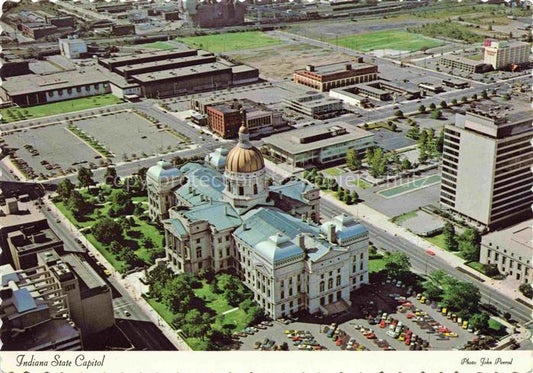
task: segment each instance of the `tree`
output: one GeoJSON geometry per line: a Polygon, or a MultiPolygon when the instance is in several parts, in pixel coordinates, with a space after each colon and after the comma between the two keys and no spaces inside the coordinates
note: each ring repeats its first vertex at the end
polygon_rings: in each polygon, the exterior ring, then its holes
{"type": "Polygon", "coordinates": [[[444,139],[444,132],[442,129],[439,133],[439,135],[436,142],[436,148],[438,152],[442,154],[443,153],[444,139]]]}
{"type": "Polygon", "coordinates": [[[533,299],[533,289],[531,285],[532,284],[521,284],[519,287],[519,291],[526,297],[530,299],[533,299]]]}
{"type": "Polygon", "coordinates": [[[431,115],[431,118],[434,119],[439,119],[442,117],[442,113],[441,110],[434,110],[431,115]]]}
{"type": "Polygon", "coordinates": [[[134,210],[134,214],[138,216],[140,216],[144,214],[144,210],[145,211],[141,202],[135,204],[134,210]]]}
{"type": "Polygon", "coordinates": [[[182,276],[178,276],[169,280],[162,291],[162,299],[164,304],[173,312],[186,314],[191,308],[191,303],[195,296],[190,283],[182,276]]]}
{"type": "Polygon", "coordinates": [[[478,311],[481,297],[479,289],[473,283],[457,281],[454,285],[446,288],[442,297],[442,301],[451,309],[457,313],[461,317],[469,317],[478,311]]]}
{"type": "Polygon", "coordinates": [[[346,156],[346,163],[349,168],[353,170],[358,170],[361,166],[362,164],[358,151],[352,148],[350,148],[347,153],[346,156]]]}
{"type": "Polygon", "coordinates": [[[461,101],[461,102],[466,103],[468,100],[466,96],[462,96],[461,101]]]}
{"type": "Polygon", "coordinates": [[[116,254],[120,253],[123,247],[120,244],[120,243],[116,241],[112,241],[109,246],[110,251],[115,254],[116,254]]]}
{"type": "Polygon", "coordinates": [[[374,149],[372,148],[367,148],[365,156],[367,163],[371,163],[370,162],[374,155],[374,149]]]}
{"type": "Polygon", "coordinates": [[[118,185],[119,183],[119,178],[117,181],[117,173],[115,168],[113,167],[107,167],[106,172],[104,178],[106,184],[111,186],[118,185]]]}
{"type": "Polygon", "coordinates": [[[108,244],[114,241],[122,242],[123,238],[123,230],[122,226],[111,218],[107,217],[102,217],[91,227],[91,231],[94,235],[97,240],[105,244],[108,244]]]}
{"type": "Polygon", "coordinates": [[[432,102],[429,106],[430,111],[431,110],[435,110],[436,108],[436,104],[432,102]]]}
{"type": "Polygon", "coordinates": [[[131,197],[127,192],[122,189],[114,191],[111,197],[111,207],[109,212],[111,216],[128,215],[132,214],[134,210],[134,206],[131,197]]]}
{"type": "Polygon", "coordinates": [[[200,337],[203,341],[211,329],[211,317],[206,313],[202,313],[196,309],[191,309],[186,313],[183,324],[181,328],[188,335],[194,337],[200,337]]]}
{"type": "Polygon", "coordinates": [[[68,207],[73,213],[76,217],[80,217],[84,215],[88,208],[88,204],[85,200],[83,196],[78,191],[74,190],[70,193],[70,196],[67,203],[68,207]]]}
{"type": "Polygon", "coordinates": [[[403,118],[404,114],[402,110],[396,110],[394,113],[395,116],[399,118],[403,118]]]}
{"type": "Polygon", "coordinates": [[[472,316],[469,320],[469,323],[472,328],[481,332],[482,333],[486,333],[489,328],[489,319],[490,319],[489,315],[485,312],[480,312],[482,313],[477,313],[472,316]]]}
{"type": "Polygon", "coordinates": [[[56,192],[57,192],[60,198],[64,201],[68,200],[70,198],[71,192],[75,189],[75,185],[72,183],[70,179],[65,179],[58,183],[56,192]]]}
{"type": "Polygon", "coordinates": [[[420,147],[419,150],[419,156],[418,160],[419,164],[421,164],[425,163],[428,159],[428,154],[425,148],[426,147],[420,147]]]}
{"type": "Polygon", "coordinates": [[[481,93],[481,97],[484,99],[487,99],[488,98],[488,94],[487,90],[483,90],[481,93]]]}
{"type": "Polygon", "coordinates": [[[451,103],[453,104],[451,105],[457,105],[458,102],[457,99],[453,98],[455,99],[452,99],[451,103]]]}
{"type": "Polygon", "coordinates": [[[459,236],[458,243],[458,248],[462,253],[464,258],[468,261],[479,261],[480,247],[480,242],[481,240],[479,232],[473,228],[468,228],[459,236]]]}
{"type": "Polygon", "coordinates": [[[419,112],[421,113],[425,113],[426,109],[427,108],[423,105],[420,105],[418,109],[419,112]]]}
{"type": "Polygon", "coordinates": [[[262,308],[257,306],[254,306],[248,310],[248,316],[249,314],[251,320],[249,324],[255,324],[261,321],[266,317],[262,308]]]}
{"type": "Polygon", "coordinates": [[[458,243],[456,235],[454,226],[450,222],[446,222],[443,229],[443,232],[446,248],[451,251],[456,251],[458,248],[458,243]]]}
{"type": "Polygon", "coordinates": [[[283,342],[281,346],[281,350],[283,351],[287,351],[289,350],[289,346],[288,346],[287,342],[283,342]]]}
{"type": "Polygon", "coordinates": [[[397,252],[388,254],[384,257],[385,269],[390,276],[394,278],[401,278],[410,273],[410,268],[411,266],[409,257],[403,253],[395,253],[397,252]]]}
{"type": "Polygon", "coordinates": [[[442,102],[441,100],[440,107],[444,109],[444,108],[448,108],[446,107],[448,106],[446,101],[443,100],[442,102]]]}
{"type": "Polygon", "coordinates": [[[154,248],[155,245],[154,244],[153,240],[149,237],[145,237],[142,244],[143,244],[144,247],[148,249],[154,248]]]}
{"type": "Polygon", "coordinates": [[[92,184],[93,186],[94,182],[92,178],[93,177],[93,173],[89,168],[81,167],[80,167],[78,171],[77,177],[79,186],[89,188],[92,184]]]}
{"type": "Polygon", "coordinates": [[[402,163],[401,165],[403,170],[408,170],[412,168],[412,164],[411,163],[407,157],[405,157],[402,159],[402,163]]]}

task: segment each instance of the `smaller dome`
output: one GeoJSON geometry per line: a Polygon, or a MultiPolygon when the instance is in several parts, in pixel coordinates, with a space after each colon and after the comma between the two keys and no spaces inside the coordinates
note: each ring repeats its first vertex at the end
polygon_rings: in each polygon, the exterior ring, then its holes
{"type": "Polygon", "coordinates": [[[179,169],[175,168],[172,164],[165,160],[161,160],[155,165],[149,168],[147,172],[147,177],[151,177],[151,178],[156,180],[167,179],[172,179],[180,177],[182,173],[179,169]]]}
{"type": "Polygon", "coordinates": [[[215,169],[222,169],[225,167],[226,163],[227,156],[229,152],[227,149],[223,148],[218,148],[213,152],[211,153],[206,156],[205,161],[208,165],[215,169]]]}
{"type": "Polygon", "coordinates": [[[241,125],[241,127],[239,129],[238,133],[241,134],[247,134],[249,133],[247,127],[243,125],[241,125]]]}
{"type": "Polygon", "coordinates": [[[276,235],[271,236],[266,240],[258,243],[254,247],[258,254],[269,261],[274,264],[284,260],[294,258],[303,254],[303,249],[291,242],[288,236],[279,233],[276,235]]]}

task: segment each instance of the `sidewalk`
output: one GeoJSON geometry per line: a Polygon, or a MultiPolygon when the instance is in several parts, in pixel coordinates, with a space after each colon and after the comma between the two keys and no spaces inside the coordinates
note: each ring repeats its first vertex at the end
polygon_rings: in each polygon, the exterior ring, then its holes
{"type": "MultiPolygon", "coordinates": [[[[122,278],[121,274],[115,270],[115,269],[85,237],[80,232],[79,237],[82,243],[94,254],[96,259],[111,273],[116,282],[119,292],[123,293],[127,292],[136,302],[137,304],[149,318],[162,332],[178,350],[183,351],[192,350],[167,323],[159,315],[144,299],[141,295],[140,287],[130,283],[127,278],[122,278]]],[[[49,198],[43,198],[45,203],[56,216],[60,217],[62,223],[73,232],[79,233],[78,229],[59,211],[49,198]]]]}

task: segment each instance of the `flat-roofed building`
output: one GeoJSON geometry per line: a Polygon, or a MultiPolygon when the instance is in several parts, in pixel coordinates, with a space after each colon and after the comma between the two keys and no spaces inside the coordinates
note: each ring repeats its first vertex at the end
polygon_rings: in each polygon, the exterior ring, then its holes
{"type": "Polygon", "coordinates": [[[11,101],[20,106],[30,106],[43,104],[77,98],[85,97],[110,93],[110,89],[108,79],[97,72],[90,69],[76,71],[67,71],[54,73],[45,75],[31,74],[9,77],[4,79],[0,88],[0,97],[4,100],[11,101]]]}
{"type": "Polygon", "coordinates": [[[532,265],[533,255],[533,220],[531,219],[501,230],[492,232],[482,237],[480,255],[480,262],[484,264],[493,264],[497,266],[500,273],[504,274],[515,280],[521,281],[523,283],[531,283],[533,280],[533,269],[532,265]]]}
{"type": "Polygon", "coordinates": [[[111,71],[115,71],[117,67],[144,63],[182,57],[193,56],[198,54],[197,50],[189,49],[183,49],[178,49],[163,50],[132,54],[127,54],[129,55],[115,57],[98,59],[98,63],[111,71]]]}
{"type": "Polygon", "coordinates": [[[374,146],[374,135],[370,132],[361,129],[355,126],[342,122],[337,122],[325,125],[316,125],[294,130],[289,133],[277,134],[264,139],[264,142],[268,149],[271,156],[280,161],[285,162],[295,167],[307,167],[319,165],[324,165],[333,162],[342,161],[346,156],[347,151],[352,148],[356,150],[360,153],[364,153],[367,149],[374,146]]]}
{"type": "Polygon", "coordinates": [[[72,253],[60,256],[55,250],[48,250],[38,254],[38,265],[43,267],[50,272],[55,282],[57,282],[65,295],[68,301],[70,316],[78,328],[80,328],[84,339],[91,335],[100,332],[113,326],[115,322],[113,309],[111,289],[82,256],[72,253]]]}
{"type": "Polygon", "coordinates": [[[481,105],[462,114],[456,114],[455,124],[447,124],[444,128],[444,142],[441,191],[440,198],[441,206],[465,217],[469,220],[485,226],[494,227],[503,225],[523,215],[531,215],[533,176],[531,168],[533,164],[533,147],[531,143],[533,136],[533,115],[530,110],[529,102],[510,102],[507,107],[481,105]]]}
{"type": "Polygon", "coordinates": [[[63,252],[63,243],[51,228],[36,228],[34,225],[29,227],[24,227],[19,230],[14,231],[7,234],[9,249],[15,269],[28,269],[37,265],[37,257],[38,253],[52,249],[63,252]]]}
{"type": "Polygon", "coordinates": [[[378,75],[378,67],[374,64],[363,63],[361,58],[358,62],[348,61],[337,63],[317,66],[313,65],[307,65],[305,69],[296,70],[293,75],[293,80],[297,83],[313,88],[322,92],[327,91],[333,88],[343,87],[349,85],[367,82],[377,79],[378,75]]]}
{"type": "Polygon", "coordinates": [[[457,69],[468,72],[473,73],[483,73],[491,70],[492,68],[486,62],[473,60],[463,57],[451,55],[447,55],[440,58],[439,63],[443,66],[452,69],[457,69]]]}
{"type": "Polygon", "coordinates": [[[2,301],[0,305],[0,317],[2,321],[0,332],[3,350],[18,351],[45,351],[49,350],[58,351],[81,351],[83,347],[80,331],[71,319],[66,296],[56,282],[52,280],[51,273],[42,267],[33,268],[31,272],[14,270],[8,263],[0,267],[0,272],[2,283],[1,293],[2,301]]]}
{"type": "Polygon", "coordinates": [[[245,122],[251,136],[257,136],[269,134],[283,125],[282,113],[277,111],[271,110],[265,106],[247,99],[237,100],[225,102],[213,104],[206,107],[206,113],[208,117],[208,123],[212,131],[224,138],[236,138],[239,127],[245,122]]]}
{"type": "Polygon", "coordinates": [[[319,93],[310,93],[291,98],[283,98],[283,105],[287,108],[301,114],[309,116],[315,119],[323,119],[337,116],[343,109],[342,101],[336,98],[326,97],[319,93]]]}
{"type": "Polygon", "coordinates": [[[74,38],[69,38],[65,39],[59,39],[59,46],[61,54],[69,59],[73,59],[82,58],[87,56],[87,45],[85,41],[80,39],[74,38]]]}
{"type": "Polygon", "coordinates": [[[485,42],[484,57],[484,63],[491,65],[495,69],[501,69],[514,64],[518,65],[528,63],[531,51],[530,43],[517,41],[513,42],[501,41],[502,42],[488,40],[485,42]]]}

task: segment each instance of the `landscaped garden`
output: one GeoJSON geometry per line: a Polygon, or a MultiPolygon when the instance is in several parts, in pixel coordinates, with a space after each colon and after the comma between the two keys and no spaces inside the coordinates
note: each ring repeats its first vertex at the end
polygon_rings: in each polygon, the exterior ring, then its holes
{"type": "Polygon", "coordinates": [[[123,100],[112,94],[105,94],[107,95],[102,95],[87,97],[40,105],[23,108],[14,107],[10,108],[0,109],[0,113],[2,116],[2,122],[6,123],[36,118],[77,111],[118,104],[123,102],[123,100]]]}
{"type": "Polygon", "coordinates": [[[147,280],[150,286],[150,291],[145,297],[149,303],[169,325],[178,330],[188,345],[194,350],[217,350],[229,348],[232,344],[232,333],[240,331],[244,328],[264,318],[263,310],[254,302],[251,293],[236,276],[229,274],[220,274],[216,275],[210,271],[201,270],[198,277],[188,274],[174,275],[168,268],[158,267],[149,273],[147,280]]]}
{"type": "MultiPolygon", "coordinates": [[[[58,185],[58,196],[53,200],[57,207],[86,237],[101,254],[120,272],[124,272],[130,269],[153,264],[156,258],[164,256],[163,235],[161,226],[151,221],[147,214],[147,199],[140,180],[133,182],[124,183],[120,186],[110,185],[104,185],[92,186],[92,173],[89,169],[81,168],[78,173],[79,189],[67,178],[58,185]]],[[[109,168],[105,179],[117,181],[116,172],[113,168],[109,168]]]]}

